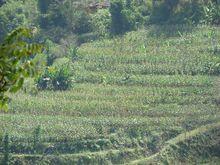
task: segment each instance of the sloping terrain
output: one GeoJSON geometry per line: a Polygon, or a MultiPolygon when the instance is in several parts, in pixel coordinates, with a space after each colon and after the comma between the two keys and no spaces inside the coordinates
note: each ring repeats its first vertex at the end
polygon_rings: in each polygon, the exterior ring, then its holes
{"type": "Polygon", "coordinates": [[[217,164],[220,159],[219,160],[220,152],[220,145],[219,141],[220,135],[220,122],[217,123],[209,124],[208,124],[191,131],[183,133],[172,139],[168,140],[163,148],[158,152],[146,158],[130,162],[129,164],[162,164],[160,163],[167,164],[186,163],[190,164],[191,163],[198,164],[212,163],[212,164],[216,163],[217,164]],[[196,157],[197,159],[194,158],[196,157]]]}
{"type": "MultiPolygon", "coordinates": [[[[74,87],[69,91],[62,92],[46,91],[41,91],[36,95],[21,92],[12,96],[12,101],[10,105],[10,111],[6,113],[0,112],[0,135],[2,139],[7,131],[9,138],[11,164],[122,164],[126,163],[137,164],[157,163],[172,164],[172,162],[201,162],[208,163],[212,161],[218,162],[219,158],[220,113],[219,108],[220,103],[219,90],[220,58],[220,28],[216,27],[160,26],[153,26],[136,32],[131,32],[122,37],[88,43],[81,46],[73,64],[74,75],[73,79],[74,87]]],[[[4,152],[4,139],[0,145],[0,153],[4,152]]]]}

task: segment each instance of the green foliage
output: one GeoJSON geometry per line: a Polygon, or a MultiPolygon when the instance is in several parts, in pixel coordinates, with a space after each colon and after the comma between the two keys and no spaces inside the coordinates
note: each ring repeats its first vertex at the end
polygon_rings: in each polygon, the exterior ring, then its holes
{"type": "Polygon", "coordinates": [[[151,22],[160,24],[161,23],[183,24],[201,24],[199,23],[206,24],[219,24],[219,18],[220,6],[219,2],[211,0],[205,1],[199,0],[195,1],[183,0],[185,1],[175,0],[164,0],[157,2],[155,6],[151,15],[151,22]]]}
{"type": "Polygon", "coordinates": [[[215,3],[213,2],[209,2],[208,5],[203,7],[204,15],[205,16],[203,22],[207,23],[208,24],[214,24],[219,25],[220,23],[220,2],[215,3]]]}
{"type": "Polygon", "coordinates": [[[91,31],[90,18],[89,14],[86,12],[84,4],[82,2],[78,2],[73,0],[69,0],[67,1],[62,2],[54,1],[39,1],[40,8],[42,12],[39,17],[40,17],[40,22],[39,20],[40,25],[47,36],[51,36],[49,37],[54,41],[59,42],[60,39],[74,33],[75,34],[79,34],[86,33],[91,31]],[[54,33],[52,32],[57,31],[54,33]]]}
{"type": "MultiPolygon", "coordinates": [[[[219,27],[202,26],[150,26],[145,29],[128,33],[122,37],[115,37],[111,39],[103,39],[78,46],[76,40],[91,41],[95,35],[107,37],[111,19],[108,9],[102,9],[92,14],[86,14],[84,8],[76,5],[83,13],[69,13],[75,11],[74,0],[58,1],[49,0],[41,1],[39,18],[41,27],[39,41],[51,37],[46,42],[47,49],[37,57],[47,62],[48,68],[37,66],[43,72],[37,79],[38,87],[45,90],[39,90],[37,95],[30,92],[21,92],[11,95],[12,99],[10,103],[11,113],[0,112],[0,125],[7,126],[0,130],[0,135],[7,131],[11,134],[9,149],[12,155],[10,159],[10,164],[124,164],[136,159],[149,158],[173,139],[179,140],[190,131],[207,124],[218,122],[220,117],[219,108],[219,84],[220,63],[219,50],[219,27]],[[82,26],[92,25],[93,29],[88,30],[82,29],[77,30],[78,20],[82,26]],[[72,84],[74,78],[74,88],[67,90],[72,84]],[[79,18],[84,20],[85,15],[85,24],[79,21],[79,18]],[[37,127],[40,123],[41,127],[37,127]]],[[[212,23],[213,18],[220,19],[216,15],[215,5],[207,4],[208,8],[202,8],[205,6],[196,0],[193,5],[187,1],[174,1],[162,0],[154,7],[154,12],[161,7],[168,16],[161,19],[159,23],[212,23]]],[[[205,156],[210,153],[215,157],[219,152],[219,124],[218,128],[207,134],[193,138],[176,145],[170,145],[174,150],[173,158],[179,155],[184,161],[192,154],[192,161],[197,161],[199,156],[205,156]]],[[[120,13],[123,19],[122,34],[129,30],[137,29],[140,25],[149,23],[148,18],[152,13],[153,8],[150,0],[145,1],[139,0],[127,0],[122,2],[122,9],[120,13]]],[[[178,164],[181,160],[177,159],[175,163],[164,157],[164,163],[178,164]]],[[[3,143],[0,143],[0,152],[4,153],[3,143]]],[[[30,90],[28,83],[24,90],[30,90]]]]}
{"type": "Polygon", "coordinates": [[[101,9],[102,10],[98,10],[96,13],[92,14],[91,18],[91,22],[93,27],[93,30],[98,36],[103,37],[109,36],[108,35],[110,31],[111,21],[111,16],[109,10],[105,9],[101,9]]]}
{"type": "Polygon", "coordinates": [[[67,57],[71,60],[72,60],[72,62],[76,61],[78,58],[78,47],[76,46],[74,46],[70,48],[69,49],[67,53],[67,57]]]}
{"type": "MultiPolygon", "coordinates": [[[[78,57],[77,58],[78,49],[77,44],[76,37],[72,36],[69,36],[69,37],[62,39],[59,44],[55,43],[52,41],[48,39],[46,40],[44,44],[46,49],[45,48],[44,53],[46,58],[46,62],[47,66],[51,66],[56,60],[56,59],[63,58],[69,58],[73,63],[78,57]]],[[[40,58],[43,59],[43,57],[40,58]]]]}
{"type": "Polygon", "coordinates": [[[179,12],[172,12],[173,16],[170,18],[171,22],[175,23],[183,23],[194,24],[198,24],[202,22],[205,19],[204,7],[206,5],[199,1],[193,1],[191,2],[186,2],[186,3],[179,12]]]}
{"type": "Polygon", "coordinates": [[[66,90],[70,88],[72,84],[71,78],[72,72],[70,65],[67,63],[63,63],[65,64],[58,65],[54,65],[46,68],[44,72],[36,79],[38,88],[42,90],[46,89],[51,90],[66,90]]]}
{"type": "Polygon", "coordinates": [[[77,48],[73,40],[69,41],[69,38],[65,38],[67,39],[62,39],[60,44],[55,43],[50,40],[46,40],[45,45],[46,49],[44,52],[46,58],[47,64],[48,67],[46,69],[42,69],[42,73],[41,74],[37,79],[36,81],[38,89],[45,90],[43,89],[56,90],[66,90],[70,88],[72,83],[71,80],[72,71],[70,66],[72,62],[74,62],[77,58],[77,48]]]}
{"type": "Polygon", "coordinates": [[[123,34],[128,31],[135,30],[141,26],[151,24],[162,24],[166,23],[173,24],[219,24],[220,12],[220,6],[219,1],[211,0],[206,1],[200,0],[193,1],[187,0],[180,1],[180,0],[122,0],[113,0],[109,9],[100,9],[93,13],[90,13],[89,6],[92,1],[72,0],[61,1],[43,0],[34,1],[32,0],[21,1],[11,0],[2,6],[1,5],[0,16],[0,41],[3,37],[3,36],[16,27],[20,25],[34,25],[41,28],[39,39],[48,39],[48,38],[54,42],[59,43],[62,39],[74,34],[75,35],[79,36],[80,44],[98,38],[96,37],[84,37],[91,33],[103,37],[108,37],[109,33],[113,34],[123,34]]]}
{"type": "Polygon", "coordinates": [[[24,93],[27,93],[33,96],[36,96],[38,92],[38,90],[35,82],[33,78],[29,78],[25,80],[23,85],[22,90],[24,93]]]}
{"type": "Polygon", "coordinates": [[[1,44],[0,47],[0,105],[4,107],[3,110],[7,104],[8,98],[5,94],[7,92],[17,92],[22,86],[25,78],[36,75],[36,70],[35,65],[36,67],[36,61],[32,60],[30,57],[35,55],[36,53],[40,53],[42,50],[42,45],[36,44],[32,44],[26,41],[32,36],[32,31],[28,29],[24,28],[18,28],[9,34],[1,44]]]}
{"type": "Polygon", "coordinates": [[[14,1],[7,1],[7,3],[2,6],[0,10],[0,40],[1,42],[6,34],[7,34],[16,28],[20,26],[25,26],[36,25],[37,21],[38,13],[39,13],[37,9],[37,1],[27,0],[25,2],[21,1],[16,1],[12,0],[14,1]]]}
{"type": "Polygon", "coordinates": [[[146,4],[145,3],[136,5],[134,2],[134,4],[127,0],[125,4],[124,1],[120,0],[116,0],[111,2],[110,12],[111,14],[111,33],[116,35],[125,33],[125,32],[136,29],[139,26],[144,24],[144,11],[141,10],[143,9],[136,7],[142,5],[146,4]]]}

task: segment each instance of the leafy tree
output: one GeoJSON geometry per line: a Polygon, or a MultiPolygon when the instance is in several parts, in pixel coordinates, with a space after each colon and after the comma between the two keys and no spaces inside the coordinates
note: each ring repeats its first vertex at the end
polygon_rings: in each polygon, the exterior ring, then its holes
{"type": "Polygon", "coordinates": [[[11,1],[7,1],[0,9],[0,41],[2,41],[5,35],[6,35],[14,29],[21,26],[37,26],[38,17],[38,13],[37,2],[32,0],[27,0],[23,1],[19,0],[20,1],[14,0],[9,0],[11,1]]]}
{"type": "Polygon", "coordinates": [[[108,35],[110,30],[111,22],[111,18],[109,10],[105,9],[100,9],[102,10],[98,10],[96,13],[92,14],[91,19],[93,30],[98,36],[104,37],[108,35]]]}
{"type": "Polygon", "coordinates": [[[7,95],[8,92],[17,92],[22,86],[25,78],[33,76],[37,73],[35,67],[36,65],[33,59],[33,57],[36,53],[40,53],[42,50],[42,45],[34,43],[33,44],[29,42],[29,40],[32,36],[35,30],[31,30],[26,28],[17,28],[17,29],[11,32],[0,45],[0,109],[7,109],[8,96],[7,95]]]}
{"type": "Polygon", "coordinates": [[[117,34],[122,34],[128,31],[136,29],[138,25],[143,24],[143,23],[144,17],[143,19],[144,11],[142,14],[142,9],[138,7],[146,3],[143,2],[128,0],[124,2],[123,0],[115,0],[111,2],[110,12],[111,14],[111,30],[112,34],[119,35],[117,34]]]}
{"type": "Polygon", "coordinates": [[[91,32],[92,28],[90,24],[90,18],[89,13],[86,12],[86,7],[80,0],[80,2],[75,0],[57,1],[48,0],[44,1],[40,0],[38,2],[38,6],[40,6],[40,10],[41,12],[39,22],[41,28],[46,32],[46,36],[50,36],[49,38],[53,41],[58,42],[63,38],[67,37],[71,34],[81,34],[91,32]]]}
{"type": "Polygon", "coordinates": [[[192,1],[188,0],[183,1],[179,0],[154,0],[152,1],[153,5],[153,11],[151,14],[151,23],[155,23],[159,24],[163,23],[176,24],[186,24],[184,23],[191,24],[198,24],[202,23],[209,24],[219,24],[220,20],[220,5],[219,0],[209,0],[203,1],[205,0],[196,0],[192,1]]]}

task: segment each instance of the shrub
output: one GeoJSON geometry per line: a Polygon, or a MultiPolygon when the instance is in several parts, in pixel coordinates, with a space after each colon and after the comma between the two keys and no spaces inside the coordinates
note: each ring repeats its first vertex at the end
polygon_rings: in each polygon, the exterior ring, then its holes
{"type": "Polygon", "coordinates": [[[70,88],[71,86],[71,69],[69,64],[63,64],[60,66],[55,66],[47,67],[43,73],[37,78],[37,85],[38,89],[45,90],[43,89],[54,90],[66,90],[70,88]]]}
{"type": "Polygon", "coordinates": [[[93,31],[99,36],[101,37],[105,37],[108,36],[108,35],[110,31],[111,22],[111,18],[109,10],[105,9],[100,9],[102,10],[98,10],[95,14],[92,14],[91,19],[93,31]]]}

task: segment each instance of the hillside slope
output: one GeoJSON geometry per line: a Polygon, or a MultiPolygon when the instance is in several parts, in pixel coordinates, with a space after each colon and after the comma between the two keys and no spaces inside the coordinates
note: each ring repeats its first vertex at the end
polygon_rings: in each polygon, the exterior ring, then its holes
{"type": "Polygon", "coordinates": [[[218,161],[220,156],[220,149],[219,151],[220,145],[219,141],[220,135],[220,122],[216,123],[210,124],[208,124],[191,131],[183,133],[172,139],[168,140],[163,148],[158,152],[144,159],[142,159],[130,162],[129,164],[162,164],[160,163],[169,164],[184,163],[192,163],[197,164],[210,163],[214,163],[218,161]]]}
{"type": "MultiPolygon", "coordinates": [[[[0,136],[2,140],[7,131],[10,137],[11,164],[116,164],[163,161],[166,165],[174,162],[195,162],[204,159],[209,163],[212,159],[219,160],[219,150],[215,147],[219,145],[219,123],[220,119],[219,102],[220,47],[220,27],[154,26],[134,32],[129,32],[125,36],[111,39],[106,39],[83,44],[80,48],[73,64],[74,75],[73,80],[74,85],[73,89],[63,92],[41,91],[36,95],[21,92],[12,96],[12,101],[10,105],[11,110],[6,113],[0,112],[0,136]]],[[[0,146],[0,152],[4,153],[3,140],[0,146]]]]}

